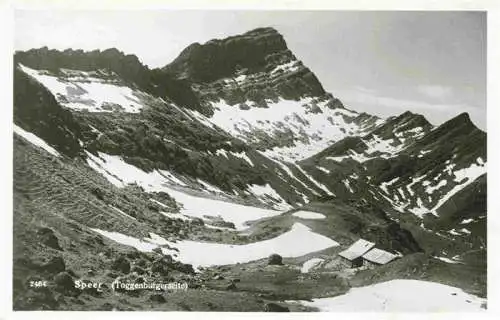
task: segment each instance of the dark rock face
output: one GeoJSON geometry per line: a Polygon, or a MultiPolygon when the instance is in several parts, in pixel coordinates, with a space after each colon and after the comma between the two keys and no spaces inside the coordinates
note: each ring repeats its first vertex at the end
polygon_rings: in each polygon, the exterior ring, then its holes
{"type": "Polygon", "coordinates": [[[44,87],[36,81],[16,68],[14,71],[14,122],[22,128],[38,136],[54,147],[58,151],[71,157],[73,157],[82,152],[78,140],[82,138],[81,134],[82,128],[80,124],[76,121],[70,111],[63,108],[59,105],[53,95],[44,87]]]}
{"type": "MultiPolygon", "coordinates": [[[[246,33],[221,40],[212,40],[202,45],[195,43],[184,50],[173,62],[162,69],[165,73],[182,80],[186,79],[194,83],[201,101],[208,101],[217,100],[222,97],[228,104],[233,105],[238,104],[242,110],[249,109],[248,105],[243,104],[248,100],[256,103],[256,107],[267,108],[266,98],[275,101],[280,97],[285,99],[296,100],[305,96],[323,96],[327,99],[325,91],[316,76],[298,60],[288,48],[282,35],[272,28],[259,28],[246,33]],[[234,79],[240,76],[247,77],[244,81],[233,86],[228,86],[224,79],[234,79]]],[[[332,97],[330,104],[332,108],[341,107],[343,103],[332,97]]]]}
{"type": "MultiPolygon", "coordinates": [[[[147,92],[166,99],[170,99],[179,105],[193,109],[199,109],[199,104],[198,99],[192,90],[189,82],[178,79],[158,69],[151,70],[147,66],[143,65],[135,55],[128,55],[114,48],[107,49],[103,51],[97,50],[87,52],[82,50],[75,50],[69,49],[64,51],[50,50],[46,47],[38,49],[33,49],[24,52],[20,51],[16,52],[14,59],[16,65],[20,63],[34,69],[45,70],[49,70],[57,75],[62,67],[63,68],[86,71],[93,71],[101,69],[116,73],[123,80],[129,85],[135,85],[147,92]]],[[[15,89],[17,92],[17,80],[15,89]]],[[[23,96],[20,91],[19,97],[23,96]]]]}
{"type": "Polygon", "coordinates": [[[166,300],[164,296],[160,294],[151,294],[149,300],[155,302],[159,303],[163,303],[167,301],[166,300]]]}
{"type": "Polygon", "coordinates": [[[103,51],[97,50],[86,52],[82,50],[75,50],[69,49],[64,51],[52,50],[44,47],[39,49],[33,49],[24,52],[18,51],[15,55],[14,63],[21,63],[35,69],[40,69],[49,70],[57,72],[60,68],[64,68],[87,71],[94,71],[100,69],[106,69],[117,73],[126,79],[136,79],[145,77],[146,70],[139,60],[135,55],[127,55],[115,48],[107,49],[103,51]]]}
{"type": "Polygon", "coordinates": [[[187,274],[194,274],[194,269],[192,265],[190,264],[186,264],[176,261],[175,260],[172,264],[173,268],[178,271],[187,274]]]}
{"type": "Polygon", "coordinates": [[[67,272],[62,272],[57,274],[54,278],[54,282],[56,286],[56,290],[63,293],[72,293],[78,290],[75,288],[74,281],[71,275],[67,272]]]}
{"type": "Polygon", "coordinates": [[[432,126],[423,115],[413,113],[408,110],[400,115],[389,118],[383,125],[374,130],[373,130],[372,134],[384,139],[389,139],[394,138],[396,134],[400,133],[404,135],[407,132],[413,129],[417,128],[421,128],[422,132],[427,133],[432,129],[432,126]]]}
{"type": "Polygon", "coordinates": [[[267,312],[288,312],[290,311],[288,307],[285,307],[275,303],[267,303],[266,305],[265,303],[264,311],[267,312]]]}
{"type": "Polygon", "coordinates": [[[269,256],[268,261],[268,265],[281,265],[283,264],[281,256],[277,254],[273,254],[269,256]]]}
{"type": "Polygon", "coordinates": [[[486,175],[483,175],[467,187],[463,189],[454,196],[452,197],[440,207],[438,211],[440,220],[453,220],[457,222],[465,218],[476,218],[486,214],[487,208],[487,182],[486,175]]]}
{"type": "Polygon", "coordinates": [[[45,244],[47,246],[57,250],[62,250],[62,249],[59,244],[59,241],[57,237],[54,233],[52,229],[48,228],[42,228],[37,231],[38,235],[41,243],[45,244]]]}
{"type": "Polygon", "coordinates": [[[440,149],[440,153],[442,157],[447,156],[457,155],[457,159],[463,162],[472,162],[478,157],[482,157],[486,162],[486,133],[476,127],[471,121],[467,113],[462,113],[456,117],[442,124],[437,128],[421,139],[415,147],[423,148],[427,146],[439,145],[440,149]]]}
{"type": "Polygon", "coordinates": [[[360,137],[348,137],[343,139],[329,147],[323,150],[313,157],[341,156],[344,155],[350,150],[352,150],[356,152],[361,153],[367,149],[367,145],[364,143],[360,137]]]}
{"type": "Polygon", "coordinates": [[[220,40],[212,40],[202,45],[196,43],[189,46],[170,64],[163,69],[170,73],[193,80],[195,82],[210,82],[221,78],[230,76],[240,69],[247,69],[251,72],[259,71],[264,69],[267,63],[266,58],[273,54],[287,49],[285,41],[281,35],[275,30],[271,28],[260,28],[248,32],[244,34],[220,40]]]}
{"type": "Polygon", "coordinates": [[[487,237],[487,182],[486,173],[458,192],[446,201],[437,211],[440,217],[435,217],[431,220],[424,221],[425,226],[434,230],[441,230],[446,231],[452,228],[460,229],[465,228],[469,231],[471,240],[476,247],[485,246],[487,237]],[[469,219],[473,221],[465,225],[460,223],[465,219],[469,219]]]}

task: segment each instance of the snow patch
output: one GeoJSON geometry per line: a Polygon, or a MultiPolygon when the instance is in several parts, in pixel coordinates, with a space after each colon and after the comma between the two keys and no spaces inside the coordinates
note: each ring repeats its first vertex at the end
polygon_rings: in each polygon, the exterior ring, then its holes
{"type": "Polygon", "coordinates": [[[192,220],[191,218],[186,216],[182,214],[169,212],[160,211],[161,214],[166,217],[170,219],[177,219],[185,221],[189,221],[192,220]]]}
{"type": "MultiPolygon", "coordinates": [[[[289,147],[277,147],[263,151],[266,156],[279,160],[293,162],[307,158],[315,154],[345,137],[362,132],[358,124],[346,122],[342,115],[327,106],[328,101],[320,101],[307,97],[298,101],[281,99],[276,102],[268,102],[268,108],[253,107],[243,112],[237,107],[228,105],[223,99],[213,103],[214,115],[206,120],[216,125],[232,135],[249,143],[260,141],[264,139],[278,139],[282,133],[292,134],[294,138],[294,145],[289,147]],[[314,106],[320,109],[319,113],[309,112],[307,106],[314,106]]],[[[251,101],[246,101],[246,105],[253,105],[251,101]]]]}
{"type": "Polygon", "coordinates": [[[136,218],[131,216],[127,214],[121,210],[113,206],[111,206],[114,210],[121,214],[121,215],[126,217],[137,221],[137,219],[136,218]]]}
{"type": "Polygon", "coordinates": [[[343,179],[342,181],[346,188],[352,193],[354,193],[354,192],[349,183],[349,180],[347,179],[343,179]]]}
{"type": "Polygon", "coordinates": [[[296,168],[305,176],[319,188],[321,189],[327,194],[331,196],[335,196],[334,195],[326,186],[321,183],[317,181],[300,167],[299,165],[295,165],[296,168]]]}
{"type": "MultiPolygon", "coordinates": [[[[272,205],[275,209],[282,210],[288,210],[294,208],[286,202],[269,184],[263,186],[254,184],[255,185],[249,185],[248,188],[256,197],[262,200],[267,200],[269,199],[273,201],[272,205]]],[[[264,202],[267,203],[267,201],[264,202]]]]}
{"type": "Polygon", "coordinates": [[[433,187],[431,186],[427,186],[425,190],[428,194],[432,194],[435,191],[440,189],[441,187],[446,186],[447,182],[447,181],[443,179],[437,184],[433,187]]]}
{"type": "Polygon", "coordinates": [[[207,190],[216,193],[225,193],[222,190],[200,179],[195,180],[207,190]]]}
{"type": "Polygon", "coordinates": [[[186,240],[177,241],[176,243],[171,243],[159,236],[150,233],[150,238],[139,239],[121,234],[116,232],[110,232],[97,229],[91,229],[117,242],[126,245],[134,247],[141,251],[149,252],[159,246],[168,245],[179,250],[178,254],[172,249],[162,248],[163,253],[178,255],[178,260],[184,263],[191,264],[196,268],[203,266],[224,265],[249,262],[265,258],[274,253],[281,255],[283,257],[298,257],[339,245],[336,241],[319,234],[312,232],[311,229],[300,223],[295,223],[290,230],[274,238],[258,242],[241,245],[237,245],[217,243],[201,242],[186,240]]]}
{"type": "MultiPolygon", "coordinates": [[[[431,211],[434,215],[438,216],[437,210],[452,197],[457,193],[473,182],[482,175],[486,173],[486,162],[482,165],[477,165],[476,163],[472,163],[469,167],[462,169],[458,170],[453,173],[455,177],[454,181],[459,183],[452,188],[447,194],[440,198],[438,202],[431,211]]],[[[456,164],[452,164],[447,166],[448,171],[452,171],[451,170],[456,164]]]]}
{"type": "Polygon", "coordinates": [[[434,256],[434,258],[438,259],[444,262],[451,264],[460,264],[461,262],[450,259],[446,257],[442,257],[434,256]]]}
{"type": "Polygon", "coordinates": [[[437,283],[418,280],[404,280],[393,280],[368,286],[350,289],[348,293],[337,297],[313,299],[313,302],[305,301],[300,301],[301,305],[317,308],[321,311],[328,312],[351,311],[360,312],[369,311],[376,312],[380,311],[389,312],[448,312],[471,311],[478,311],[482,310],[481,306],[486,300],[476,296],[465,293],[461,289],[437,283]]]}
{"type": "Polygon", "coordinates": [[[474,221],[474,219],[470,218],[469,219],[465,219],[459,224],[468,224],[474,221]]]}
{"type": "Polygon", "coordinates": [[[265,258],[274,253],[281,255],[283,257],[297,257],[339,245],[336,241],[319,234],[312,232],[311,229],[300,223],[295,223],[291,230],[274,238],[258,242],[241,245],[235,245],[216,243],[197,242],[187,240],[179,241],[174,245],[180,250],[179,257],[180,262],[191,264],[196,267],[200,266],[223,265],[239,263],[244,263],[265,258]]]}
{"type": "Polygon", "coordinates": [[[83,72],[77,71],[82,75],[79,77],[67,77],[61,78],[51,75],[49,75],[47,71],[31,69],[20,64],[21,70],[30,76],[34,78],[49,90],[56,98],[59,103],[65,107],[80,111],[85,110],[89,112],[112,112],[117,110],[129,113],[139,113],[143,106],[138,96],[144,93],[130,89],[129,87],[123,86],[109,80],[87,76],[83,72]]]}
{"type": "Polygon", "coordinates": [[[240,158],[244,160],[252,166],[254,166],[253,162],[251,160],[246,154],[245,152],[236,153],[234,152],[230,152],[230,154],[236,157],[240,158]]]}
{"type": "Polygon", "coordinates": [[[224,157],[228,158],[228,155],[226,150],[224,149],[220,149],[216,151],[216,155],[220,156],[224,156],[224,157]]]}
{"type": "Polygon", "coordinates": [[[380,187],[386,194],[390,194],[389,193],[387,189],[388,186],[390,186],[399,180],[399,177],[397,177],[387,182],[385,182],[381,183],[380,187]]]}
{"type": "Polygon", "coordinates": [[[324,260],[325,259],[317,258],[312,258],[304,263],[301,269],[301,273],[309,273],[310,270],[316,267],[321,264],[324,260]]]}
{"type": "Polygon", "coordinates": [[[292,214],[292,216],[298,217],[304,219],[324,219],[327,217],[324,215],[319,213],[308,211],[301,210],[292,214]]]}
{"type": "Polygon", "coordinates": [[[331,173],[329,172],[331,171],[325,168],[320,166],[316,166],[316,168],[327,174],[331,173]]]}
{"type": "Polygon", "coordinates": [[[422,219],[424,214],[429,213],[429,210],[424,206],[422,201],[420,197],[418,197],[417,200],[417,206],[408,210],[417,216],[422,219]]]}

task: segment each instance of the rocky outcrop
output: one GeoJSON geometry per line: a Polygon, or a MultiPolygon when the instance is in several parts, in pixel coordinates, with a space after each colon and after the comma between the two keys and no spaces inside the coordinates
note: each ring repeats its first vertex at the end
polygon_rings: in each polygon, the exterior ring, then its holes
{"type": "MultiPolygon", "coordinates": [[[[165,73],[173,75],[179,79],[185,79],[194,83],[194,87],[203,101],[210,101],[222,98],[232,105],[252,101],[257,103],[261,107],[267,107],[267,100],[276,100],[280,98],[292,100],[297,100],[301,97],[308,96],[324,96],[325,92],[317,77],[296,58],[288,48],[282,35],[276,30],[272,28],[259,28],[243,34],[223,39],[212,40],[204,44],[195,43],[186,48],[173,62],[162,69],[165,73]]],[[[342,105],[340,101],[331,97],[324,97],[332,100],[331,107],[338,107],[342,105]]]]}

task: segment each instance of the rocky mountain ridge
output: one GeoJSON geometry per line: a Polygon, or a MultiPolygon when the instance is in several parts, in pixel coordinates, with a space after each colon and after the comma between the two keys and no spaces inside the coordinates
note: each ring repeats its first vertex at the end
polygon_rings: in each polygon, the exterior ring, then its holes
{"type": "MultiPolygon", "coordinates": [[[[462,114],[434,128],[423,116],[409,112],[386,119],[349,109],[337,98],[326,92],[317,78],[287,47],[284,38],[273,28],[260,28],[241,35],[189,46],[171,63],[162,68],[150,70],[133,55],[127,55],[115,49],[100,51],[34,49],[14,55],[15,191],[15,232],[20,244],[15,250],[15,257],[55,251],[31,247],[28,236],[47,223],[63,241],[64,260],[86,254],[77,248],[76,230],[85,230],[85,249],[97,252],[113,241],[147,251],[155,249],[181,263],[172,267],[194,282],[189,264],[198,259],[191,256],[193,250],[213,250],[202,246],[208,241],[221,246],[248,245],[261,248],[266,241],[281,241],[300,234],[303,240],[293,246],[299,250],[307,237],[330,257],[335,257],[339,246],[346,246],[361,236],[374,241],[382,248],[398,254],[412,255],[422,251],[460,264],[466,252],[486,252],[486,134],[474,126],[466,114],[462,114]],[[293,215],[302,210],[309,210],[323,215],[325,220],[305,220],[293,215]],[[29,220],[36,208],[41,211],[36,218],[29,220]],[[332,248],[323,249],[324,236],[332,248]]],[[[15,277],[20,282],[37,267],[16,270],[15,277]]],[[[242,250],[243,261],[253,268],[256,257],[247,257],[248,250],[242,250]]],[[[104,267],[115,254],[111,253],[96,263],[104,267]]],[[[290,257],[301,260],[295,251],[290,257]]],[[[15,265],[26,263],[15,258],[15,265]]]]}

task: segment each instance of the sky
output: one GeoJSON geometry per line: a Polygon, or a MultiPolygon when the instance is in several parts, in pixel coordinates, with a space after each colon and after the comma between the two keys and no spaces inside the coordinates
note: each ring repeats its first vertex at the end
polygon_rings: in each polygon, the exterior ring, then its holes
{"type": "Polygon", "coordinates": [[[24,50],[45,46],[56,49],[68,48],[90,50],[115,47],[124,52],[137,55],[142,62],[150,67],[161,67],[172,61],[185,47],[194,42],[204,43],[211,39],[227,37],[259,27],[272,26],[282,34],[293,53],[318,76],[325,89],[341,100],[348,108],[386,117],[400,114],[407,110],[425,115],[430,122],[437,125],[463,112],[468,112],[472,120],[479,128],[486,130],[486,12],[419,11],[243,11],[169,11],[165,10],[145,11],[18,11],[14,15],[15,50],[24,50]]]}

